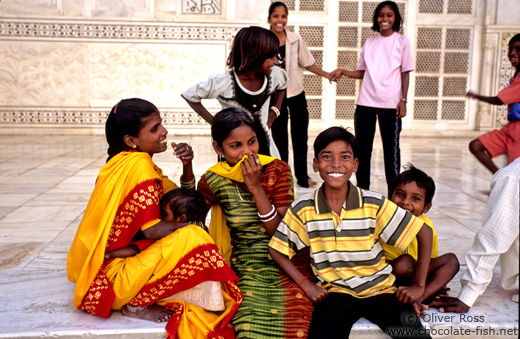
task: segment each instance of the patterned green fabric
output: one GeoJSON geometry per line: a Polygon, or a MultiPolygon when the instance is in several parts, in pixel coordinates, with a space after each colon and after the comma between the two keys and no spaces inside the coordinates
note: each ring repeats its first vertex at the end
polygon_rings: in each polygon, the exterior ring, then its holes
{"type": "MultiPolygon", "coordinates": [[[[245,191],[229,180],[209,171],[205,176],[207,184],[217,199],[225,214],[231,235],[233,249],[232,260],[232,266],[239,279],[238,285],[243,295],[243,301],[233,319],[238,338],[298,338],[307,337],[308,328],[312,314],[312,304],[307,298],[302,290],[296,286],[292,280],[284,274],[268,254],[268,245],[270,238],[258,216],[256,207],[250,193],[245,191]]],[[[272,202],[276,205],[277,200],[280,196],[273,187],[278,187],[283,184],[272,179],[280,176],[273,174],[270,183],[265,172],[263,185],[271,187],[264,189],[272,202]]],[[[309,255],[308,250],[304,255],[307,260],[305,266],[310,267],[308,263],[309,255]]],[[[286,194],[289,201],[285,202],[285,206],[289,205],[292,196],[286,194]]],[[[289,186],[292,191],[292,178],[289,186]]]]}

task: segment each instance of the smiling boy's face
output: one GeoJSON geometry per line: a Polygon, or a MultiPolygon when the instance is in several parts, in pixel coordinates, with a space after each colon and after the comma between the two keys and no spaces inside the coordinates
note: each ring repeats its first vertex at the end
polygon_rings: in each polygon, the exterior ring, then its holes
{"type": "Polygon", "coordinates": [[[326,185],[333,188],[340,187],[347,184],[352,174],[356,172],[358,167],[358,159],[354,157],[352,146],[343,140],[336,140],[327,145],[323,150],[319,152],[318,157],[313,160],[313,167],[314,171],[319,173],[326,185]]]}
{"type": "Polygon", "coordinates": [[[518,42],[514,42],[509,45],[508,54],[509,59],[513,67],[519,68],[520,64],[520,41],[516,41],[518,42]]]}
{"type": "Polygon", "coordinates": [[[415,181],[405,183],[400,183],[394,191],[391,198],[391,201],[412,214],[418,216],[422,214],[427,212],[430,208],[432,204],[431,203],[425,204],[426,189],[419,187],[415,181]]]}

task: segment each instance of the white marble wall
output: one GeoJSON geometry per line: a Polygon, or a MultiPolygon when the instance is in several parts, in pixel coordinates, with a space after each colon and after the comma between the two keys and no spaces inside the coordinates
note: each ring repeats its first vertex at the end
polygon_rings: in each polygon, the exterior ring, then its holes
{"type": "MultiPolygon", "coordinates": [[[[251,25],[266,26],[265,20],[270,0],[245,1],[239,0],[193,0],[190,7],[180,0],[0,0],[0,133],[9,133],[19,130],[27,133],[26,125],[37,127],[102,127],[106,112],[121,98],[136,96],[146,98],[159,105],[170,125],[189,129],[204,124],[189,108],[179,95],[183,89],[214,74],[226,70],[225,62],[233,36],[240,27],[251,25]]],[[[505,85],[510,65],[504,50],[504,40],[514,32],[520,32],[520,7],[512,0],[472,0],[473,15],[430,15],[418,12],[421,0],[400,0],[406,7],[405,32],[415,47],[417,42],[416,27],[422,25],[471,28],[470,63],[468,74],[468,87],[492,96],[505,85]]],[[[403,126],[407,129],[458,131],[499,127],[504,121],[505,109],[469,101],[467,105],[468,114],[464,121],[415,121],[410,113],[403,126]]],[[[339,26],[336,13],[342,0],[321,0],[325,4],[321,12],[290,11],[290,24],[304,26],[320,25],[324,30],[323,66],[326,71],[336,68],[338,44],[336,32],[339,26]]],[[[318,129],[333,123],[347,125],[352,121],[337,121],[335,117],[336,86],[324,82],[322,96],[318,98],[322,104],[321,120],[313,121],[310,126],[318,129]]],[[[410,92],[413,96],[414,76],[412,72],[410,92]]],[[[219,108],[214,101],[207,104],[213,110],[219,108]]],[[[411,102],[407,108],[412,112],[414,107],[411,102]]]]}

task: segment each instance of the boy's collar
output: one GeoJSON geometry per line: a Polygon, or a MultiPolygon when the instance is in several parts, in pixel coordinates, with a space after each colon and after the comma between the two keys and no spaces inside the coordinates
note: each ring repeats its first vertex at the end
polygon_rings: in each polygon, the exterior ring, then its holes
{"type": "MultiPolygon", "coordinates": [[[[362,202],[361,195],[358,188],[349,181],[348,183],[349,187],[345,203],[343,205],[343,209],[347,210],[351,210],[359,208],[362,206],[362,202]]],[[[324,192],[324,184],[322,184],[319,189],[315,191],[315,208],[317,214],[322,214],[332,212],[332,210],[329,206],[326,199],[324,192]]]]}

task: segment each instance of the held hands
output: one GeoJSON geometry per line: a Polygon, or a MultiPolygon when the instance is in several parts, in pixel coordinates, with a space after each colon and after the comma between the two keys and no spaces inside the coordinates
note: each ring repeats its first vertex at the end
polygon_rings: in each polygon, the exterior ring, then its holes
{"type": "Polygon", "coordinates": [[[343,74],[343,70],[344,69],[338,68],[333,71],[329,73],[329,77],[328,77],[330,84],[332,81],[336,82],[340,80],[342,78],[343,74]]]}
{"type": "Polygon", "coordinates": [[[182,143],[176,144],[175,142],[171,142],[171,145],[173,149],[173,153],[177,158],[181,160],[182,164],[185,166],[191,163],[194,157],[193,148],[186,143],[182,143]]]}
{"type": "Polygon", "coordinates": [[[401,286],[397,288],[397,293],[396,295],[398,300],[403,303],[407,304],[411,304],[421,297],[423,295],[424,291],[424,287],[422,287],[415,285],[411,285],[409,286],[401,286]]]}
{"type": "Polygon", "coordinates": [[[323,301],[327,296],[328,294],[328,290],[322,287],[317,286],[308,280],[305,280],[301,285],[300,287],[311,301],[311,302],[316,303],[323,301]]]}

